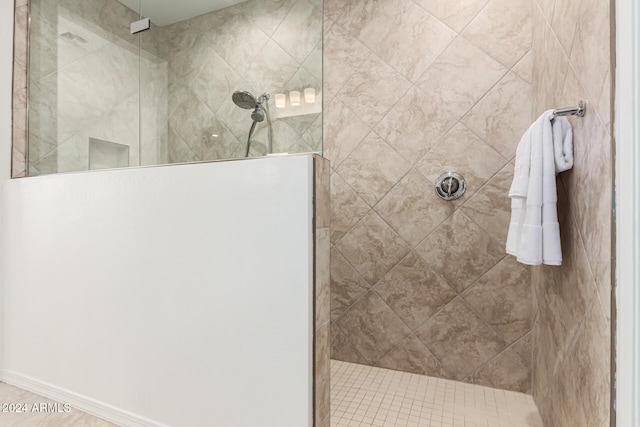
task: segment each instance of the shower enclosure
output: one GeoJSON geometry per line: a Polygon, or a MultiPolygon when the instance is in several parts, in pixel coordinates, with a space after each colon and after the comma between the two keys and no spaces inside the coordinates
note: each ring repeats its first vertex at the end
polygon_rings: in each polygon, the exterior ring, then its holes
{"type": "Polygon", "coordinates": [[[142,0],[34,0],[29,3],[28,120],[28,146],[24,170],[14,170],[14,176],[35,175],[96,169],[254,157],[280,153],[321,153],[322,71],[322,2],[318,0],[290,2],[232,0],[207,2],[204,6],[196,3],[142,0]],[[250,107],[245,99],[241,109],[233,100],[234,92],[254,99],[250,107]]]}

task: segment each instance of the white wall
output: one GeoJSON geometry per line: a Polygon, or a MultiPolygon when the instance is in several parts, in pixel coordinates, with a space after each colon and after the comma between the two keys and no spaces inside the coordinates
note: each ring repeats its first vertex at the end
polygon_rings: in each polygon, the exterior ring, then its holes
{"type": "Polygon", "coordinates": [[[43,176],[9,181],[3,187],[1,225],[3,258],[4,381],[70,401],[73,405],[126,425],[293,427],[311,425],[312,307],[312,156],[302,156],[43,176]]]}

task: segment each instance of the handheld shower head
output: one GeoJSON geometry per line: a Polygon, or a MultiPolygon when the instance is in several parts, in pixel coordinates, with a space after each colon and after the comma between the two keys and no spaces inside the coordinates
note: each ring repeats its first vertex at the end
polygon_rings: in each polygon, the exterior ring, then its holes
{"type": "Polygon", "coordinates": [[[260,104],[256,105],[254,110],[251,115],[252,120],[256,122],[260,122],[264,121],[265,117],[264,111],[262,106],[263,105],[260,104]]]}

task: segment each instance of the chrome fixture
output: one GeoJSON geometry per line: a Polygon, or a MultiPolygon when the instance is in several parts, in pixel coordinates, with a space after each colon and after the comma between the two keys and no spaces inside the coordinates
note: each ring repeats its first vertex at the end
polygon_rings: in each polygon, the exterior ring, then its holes
{"type": "Polygon", "coordinates": [[[462,175],[455,172],[448,172],[443,174],[436,180],[435,187],[437,195],[447,201],[459,199],[466,191],[466,182],[462,175]]]}
{"type": "Polygon", "coordinates": [[[553,110],[553,114],[556,116],[573,116],[584,117],[586,110],[586,102],[581,100],[577,107],[570,107],[553,110]]]}
{"type": "Polygon", "coordinates": [[[233,102],[239,107],[245,109],[251,109],[255,110],[251,114],[251,118],[253,121],[248,136],[245,157],[249,156],[251,142],[251,138],[255,129],[257,123],[264,121],[266,116],[267,121],[268,143],[267,150],[267,154],[272,153],[272,129],[271,122],[268,110],[268,102],[271,96],[267,93],[262,94],[258,99],[254,95],[247,91],[237,91],[233,93],[232,98],[233,102]]]}

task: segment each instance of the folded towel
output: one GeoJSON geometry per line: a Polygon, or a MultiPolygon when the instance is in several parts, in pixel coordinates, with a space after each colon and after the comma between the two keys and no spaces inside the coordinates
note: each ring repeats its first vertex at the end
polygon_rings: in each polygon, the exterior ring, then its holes
{"type": "Polygon", "coordinates": [[[530,265],[561,265],[562,258],[557,210],[556,174],[571,168],[573,164],[572,139],[572,131],[569,123],[565,117],[555,117],[552,109],[541,115],[524,134],[517,148],[513,180],[509,193],[512,199],[511,208],[511,218],[506,247],[507,253],[515,256],[519,262],[530,265]]]}

